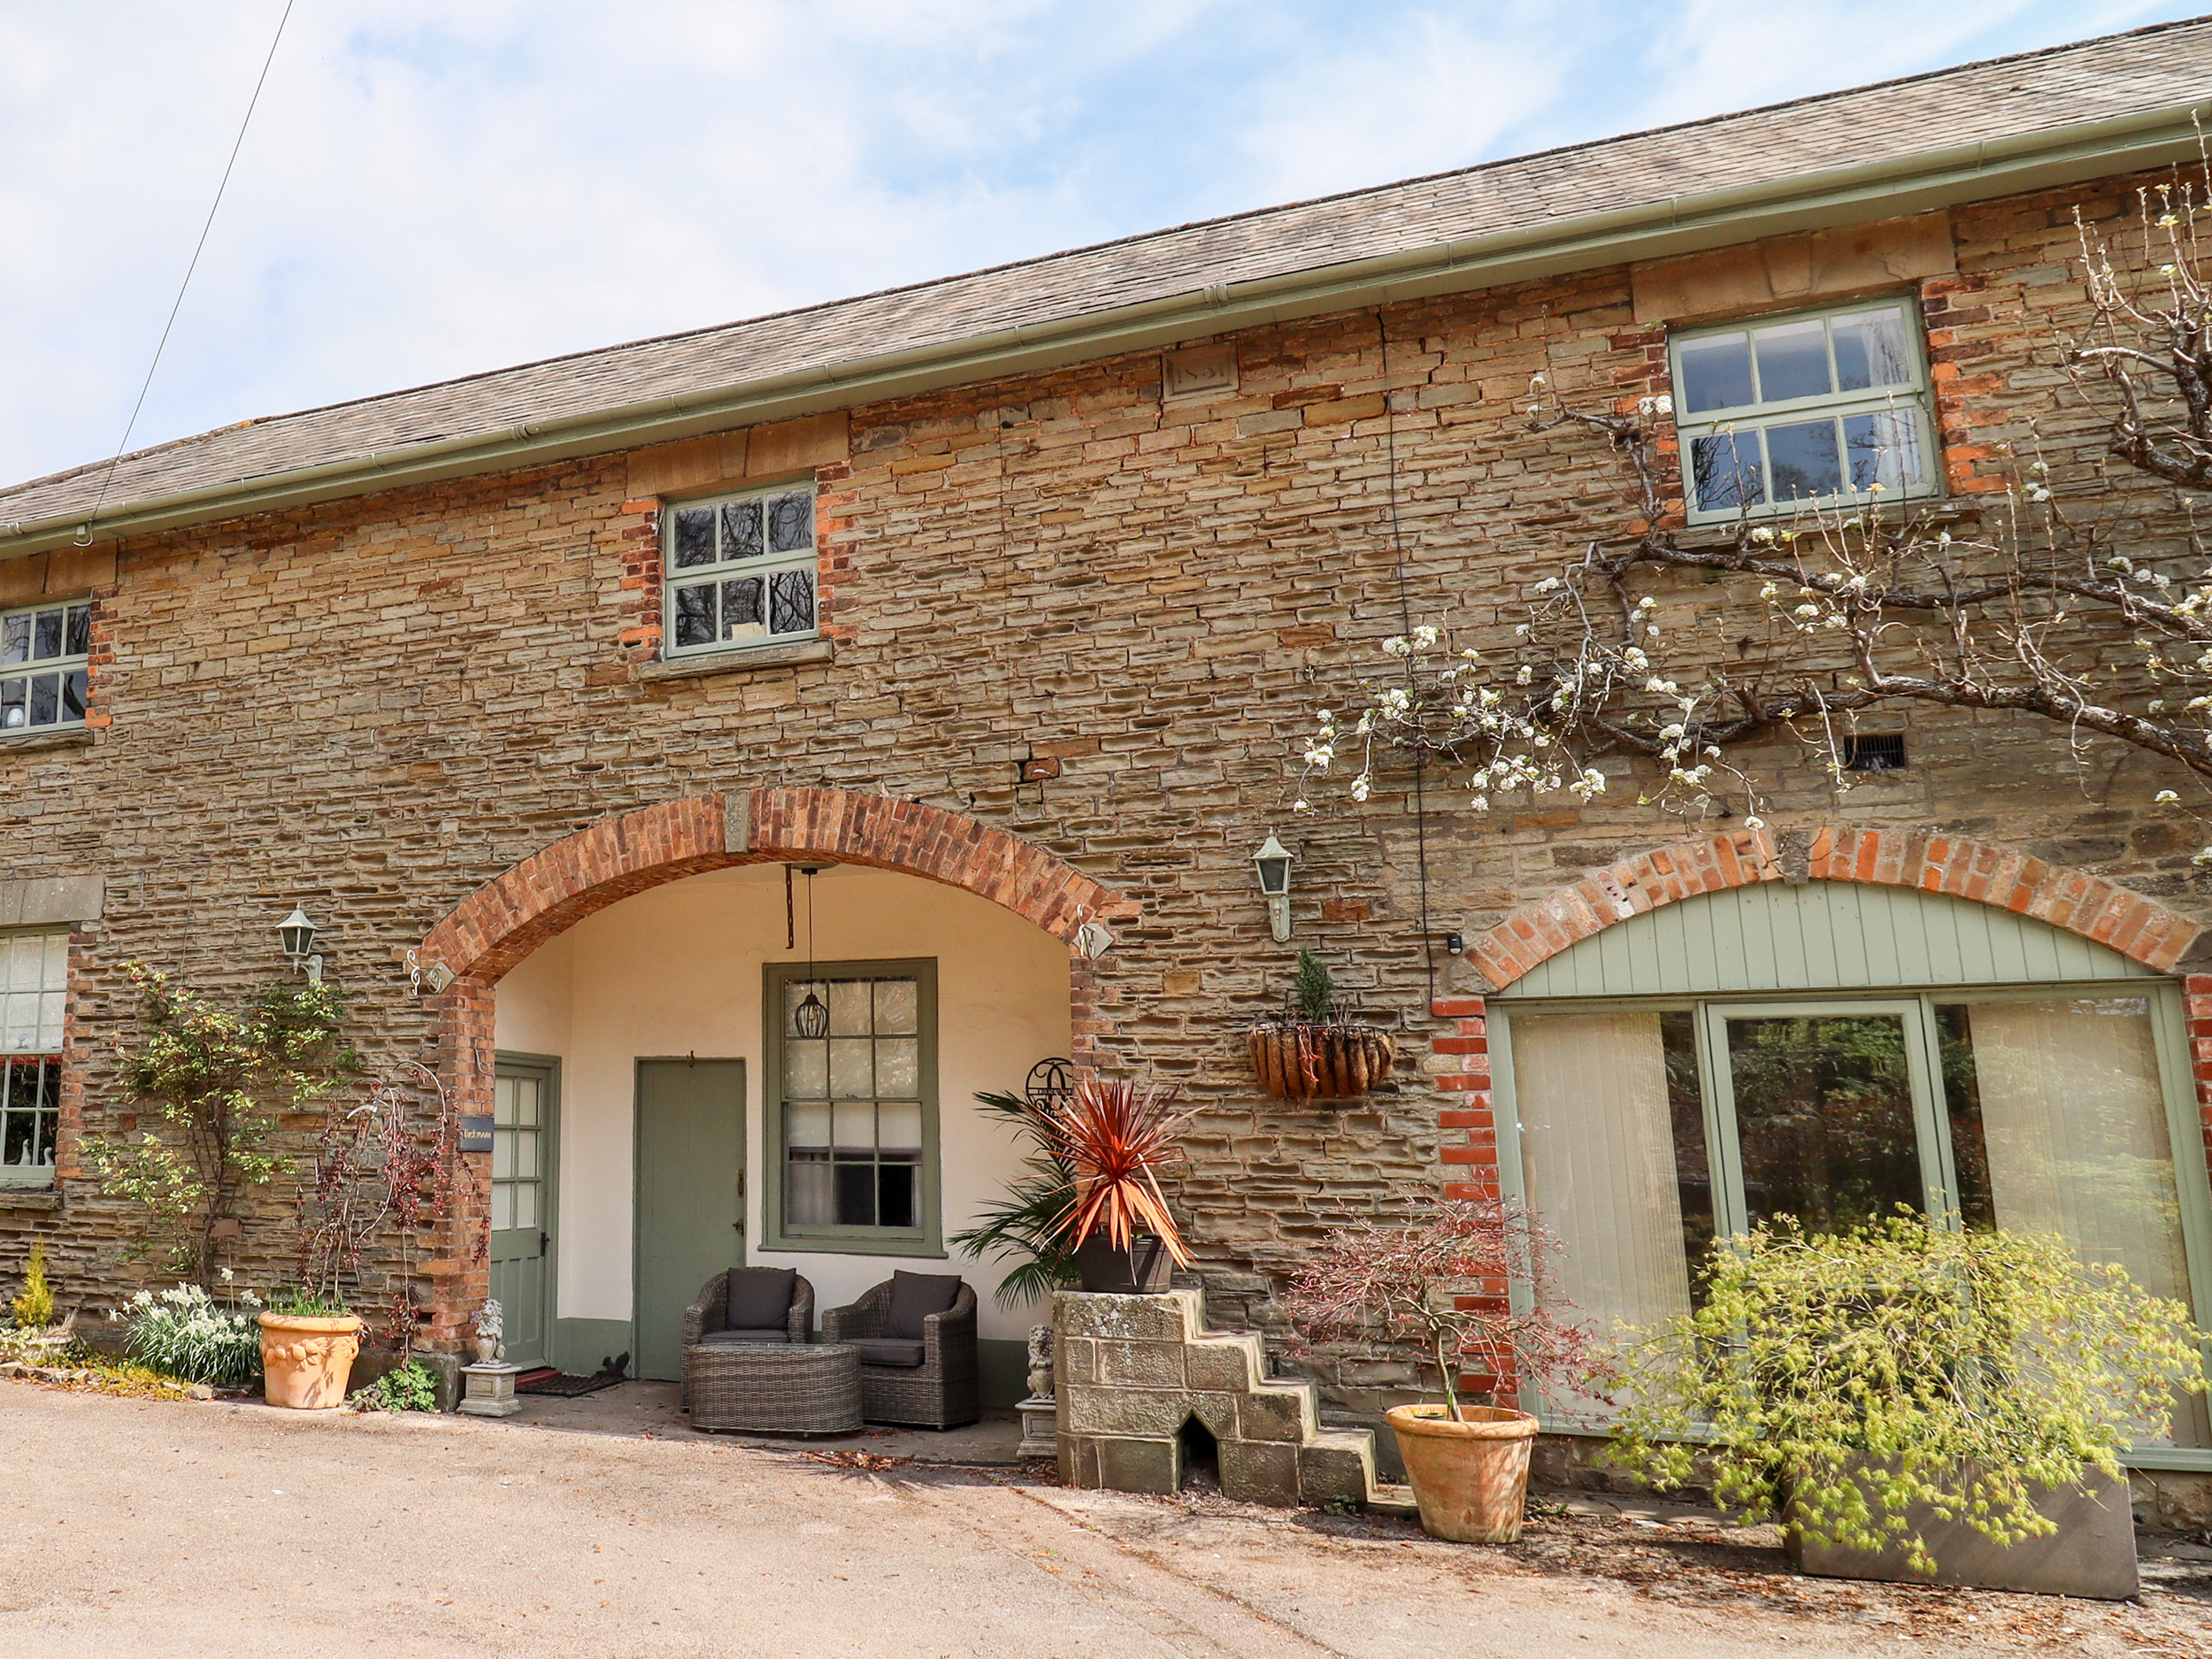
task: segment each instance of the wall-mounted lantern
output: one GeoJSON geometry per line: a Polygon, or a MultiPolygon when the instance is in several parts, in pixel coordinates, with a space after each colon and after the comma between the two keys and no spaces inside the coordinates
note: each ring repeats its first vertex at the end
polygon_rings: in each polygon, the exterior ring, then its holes
{"type": "Polygon", "coordinates": [[[279,925],[281,952],[298,972],[303,972],[311,983],[321,983],[324,959],[313,949],[317,929],[301,906],[296,904],[294,911],[279,925]]]}
{"type": "Polygon", "coordinates": [[[1286,942],[1291,937],[1289,899],[1290,875],[1293,856],[1271,831],[1265,841],[1254,856],[1260,887],[1267,903],[1271,933],[1277,942],[1286,942]]]}

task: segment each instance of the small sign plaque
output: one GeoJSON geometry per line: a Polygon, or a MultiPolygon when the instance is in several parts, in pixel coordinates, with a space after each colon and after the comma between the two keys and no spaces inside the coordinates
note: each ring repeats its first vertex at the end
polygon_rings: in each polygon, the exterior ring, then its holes
{"type": "Polygon", "coordinates": [[[458,1150],[465,1153],[478,1152],[490,1152],[493,1148],[494,1118],[488,1115],[461,1115],[458,1119],[458,1150]]]}

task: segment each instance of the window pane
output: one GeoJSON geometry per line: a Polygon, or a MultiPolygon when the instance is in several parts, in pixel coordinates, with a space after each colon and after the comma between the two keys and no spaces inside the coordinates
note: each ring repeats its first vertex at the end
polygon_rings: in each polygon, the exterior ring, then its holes
{"type": "Polygon", "coordinates": [[[829,985],[827,1000],[830,1016],[830,1033],[834,1036],[866,1035],[871,1032],[871,982],[867,980],[841,980],[829,985]]]}
{"type": "Polygon", "coordinates": [[[878,1168],[878,1225],[887,1227],[910,1228],[916,1225],[918,1169],[912,1163],[886,1163],[878,1168]]]}
{"type": "Polygon", "coordinates": [[[69,656],[88,655],[89,648],[89,606],[80,605],[68,609],[64,652],[69,656]]]}
{"type": "Polygon", "coordinates": [[[1659,1014],[1629,1013],[1512,1017],[1510,1039],[1525,1193],[1532,1211],[1562,1243],[1551,1290],[1591,1324],[1594,1338],[1610,1343],[1624,1330],[1647,1327],[1691,1310],[1691,1266],[1711,1235],[1711,1210],[1693,1041],[1679,1056],[1669,1049],[1689,1033],[1686,1017],[1671,1046],[1659,1014]],[[1690,1110],[1680,1110],[1677,1094],[1686,1093],[1690,1110]],[[1678,1085],[1669,1073],[1687,1065],[1678,1085]],[[1701,1185],[1686,1191],[1686,1176],[1701,1185]]]}
{"type": "Polygon", "coordinates": [[[768,524],[771,551],[780,553],[801,550],[813,545],[813,501],[810,492],[800,492],[773,497],[768,503],[768,524]]]}
{"type": "Polygon", "coordinates": [[[1760,401],[1770,403],[1799,397],[1827,395],[1833,389],[1831,383],[1825,324],[1818,319],[1756,330],[1754,336],[1757,365],[1760,401]]]}
{"type": "Polygon", "coordinates": [[[34,631],[33,658],[38,660],[59,657],[62,653],[65,612],[58,609],[36,613],[34,631]]]}
{"type": "Polygon", "coordinates": [[[833,1038],[828,1041],[831,1095],[844,1100],[872,1098],[875,1093],[873,1065],[873,1042],[864,1038],[833,1038]]]}
{"type": "Polygon", "coordinates": [[[840,1159],[856,1157],[872,1159],[875,1142],[876,1109],[872,1102],[839,1102],[834,1107],[834,1151],[840,1159]]]}
{"type": "Polygon", "coordinates": [[[686,647],[711,644],[717,636],[714,611],[716,586],[710,582],[678,588],[675,593],[675,632],[677,647],[686,647]]]}
{"type": "Polygon", "coordinates": [[[1893,1015],[1730,1018],[1725,1025],[1747,1215],[1752,1225],[1793,1216],[1812,1233],[1837,1233],[1894,1215],[1900,1204],[1920,1210],[1924,1198],[1902,1018],[1893,1015]]]}
{"type": "Polygon", "coordinates": [[[875,1046],[876,1091],[879,1095],[898,1096],[918,1094],[918,1040],[914,1038],[879,1039],[875,1046]]]}
{"type": "Polygon", "coordinates": [[[495,1182],[511,1181],[515,1172],[515,1131],[505,1128],[496,1128],[495,1132],[492,1159],[492,1178],[495,1182]]]}
{"type": "Polygon", "coordinates": [[[783,1043],[784,1091],[787,1098],[821,1099],[829,1094],[827,1046],[826,1042],[787,1036],[783,1043]]]}
{"type": "Polygon", "coordinates": [[[827,987],[820,982],[794,980],[786,981],[784,994],[784,1034],[787,1037],[798,1034],[795,1021],[796,1011],[810,991],[818,999],[826,999],[827,987]]]}
{"type": "Polygon", "coordinates": [[[1759,447],[1757,433],[1721,433],[1692,441],[1693,476],[1700,511],[1730,510],[1763,503],[1765,496],[1759,465],[1759,447]]]}
{"type": "Polygon", "coordinates": [[[674,564],[680,570],[715,563],[715,511],[710,508],[680,510],[675,516],[674,545],[674,564]]]}
{"type": "Polygon", "coordinates": [[[525,1125],[535,1125],[539,1121],[540,1083],[534,1079],[519,1078],[512,1079],[515,1087],[515,1123],[525,1125]]]}
{"type": "MultiPolygon", "coordinates": [[[[2179,1196],[2149,1006],[2141,997],[2108,997],[1993,1002],[1943,1010],[1966,1050],[1955,1066],[1947,1045],[1945,1072],[1962,1189],[1968,1186],[1967,1164],[1955,1126],[1962,1116],[1978,1116],[1978,1139],[1985,1149],[1988,1202],[1995,1225],[2010,1231],[2057,1233],[2086,1261],[2120,1265],[2150,1294],[2189,1303],[2191,1293],[2179,1211],[2179,1196]]],[[[2182,1399],[2169,1443],[2212,1447],[2212,1427],[2200,1398],[2182,1399]]]]}
{"type": "Polygon", "coordinates": [[[58,675],[45,675],[31,680],[28,701],[28,721],[34,726],[53,724],[58,718],[59,679],[58,675]]]}
{"type": "Polygon", "coordinates": [[[764,549],[764,509],[762,502],[757,498],[725,503],[721,510],[722,527],[722,559],[727,561],[759,557],[764,549]]]}
{"type": "Polygon", "coordinates": [[[1683,342],[1677,351],[1685,413],[1747,405],[1754,402],[1747,336],[1740,333],[1683,342]]]}
{"type": "Polygon", "coordinates": [[[1838,455],[1836,422],[1831,418],[1766,428],[1765,436],[1775,501],[1801,500],[1832,495],[1841,489],[1841,473],[1838,455]]]}
{"type": "Polygon", "coordinates": [[[887,1102],[879,1105],[877,1133],[883,1157],[918,1157],[922,1143],[922,1110],[918,1102],[887,1102]]]}
{"type": "Polygon", "coordinates": [[[540,1135],[536,1131],[518,1131],[515,1135],[514,1164],[512,1174],[517,1179],[534,1179],[540,1175],[539,1162],[540,1135]]]}
{"type": "Polygon", "coordinates": [[[539,1224],[537,1210],[537,1187],[535,1182],[518,1182],[512,1187],[513,1200],[512,1226],[518,1228],[535,1228],[539,1224]]]}
{"type": "Polygon", "coordinates": [[[832,1171],[826,1153],[794,1153],[788,1169],[787,1193],[790,1223],[801,1225],[833,1224],[835,1217],[832,1171]]]}
{"type": "Polygon", "coordinates": [[[831,1109],[825,1103],[806,1103],[786,1108],[786,1135],[787,1143],[792,1148],[826,1149],[831,1141],[831,1109]]]}
{"type": "Polygon", "coordinates": [[[0,663],[20,663],[26,661],[28,655],[32,617],[27,613],[19,613],[0,618],[0,663]]]}
{"type": "Polygon", "coordinates": [[[61,718],[65,721],[81,720],[85,713],[85,697],[87,677],[85,670],[74,670],[62,676],[61,718]]]}
{"type": "Polygon", "coordinates": [[[814,594],[814,572],[810,571],[776,572],[770,579],[770,632],[777,634],[811,631],[815,626],[814,594]]]}
{"type": "Polygon", "coordinates": [[[27,681],[20,679],[0,681],[0,728],[20,728],[27,722],[27,681]]]}
{"type": "Polygon", "coordinates": [[[39,1010],[34,1048],[44,1051],[58,1051],[62,1046],[65,1014],[65,993],[58,991],[44,993],[38,1000],[39,1010]]]}
{"type": "Polygon", "coordinates": [[[1878,483],[1887,490],[1918,486],[1923,474],[1917,411],[1909,408],[1845,418],[1844,430],[1853,488],[1864,490],[1878,483]]]}
{"type": "Polygon", "coordinates": [[[1913,377],[1902,312],[1894,309],[1838,318],[1832,323],[1835,363],[1839,390],[1853,391],[1884,386],[1909,384],[1913,377]]]}
{"type": "Polygon", "coordinates": [[[918,1032],[918,982],[912,979],[879,979],[874,983],[874,1009],[875,1030],[881,1034],[909,1034],[918,1032]]]}
{"type": "Polygon", "coordinates": [[[837,1224],[846,1225],[878,1225],[876,1204],[876,1166],[870,1161],[833,1165],[837,1224]]]}
{"type": "Polygon", "coordinates": [[[759,577],[727,580],[720,584],[722,612],[722,638],[726,641],[760,638],[766,633],[763,612],[763,582],[759,577]]]}
{"type": "Polygon", "coordinates": [[[513,1187],[509,1183],[495,1182],[491,1191],[490,1229],[495,1232],[510,1229],[513,1224],[513,1187]]]}

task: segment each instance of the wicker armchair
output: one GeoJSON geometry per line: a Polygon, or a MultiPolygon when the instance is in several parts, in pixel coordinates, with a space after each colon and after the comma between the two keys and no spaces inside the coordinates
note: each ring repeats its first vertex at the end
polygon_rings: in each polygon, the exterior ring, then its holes
{"type": "MultiPolygon", "coordinates": [[[[972,1288],[963,1283],[952,1308],[922,1319],[922,1361],[918,1366],[871,1363],[864,1346],[861,1371],[864,1417],[866,1420],[945,1429],[972,1423],[981,1418],[976,1300],[972,1288]]],[[[893,1282],[885,1280],[848,1307],[824,1311],[821,1337],[825,1343],[870,1344],[885,1339],[892,1299],[893,1282]]]]}
{"type": "MultiPolygon", "coordinates": [[[[728,1271],[710,1279],[685,1313],[683,1347],[686,1356],[680,1405],[685,1411],[691,1409],[689,1351],[699,1346],[705,1336],[727,1330],[728,1271]]],[[[814,1315],[814,1288],[803,1275],[794,1279],[791,1304],[784,1325],[784,1340],[791,1345],[808,1344],[814,1315]]]]}

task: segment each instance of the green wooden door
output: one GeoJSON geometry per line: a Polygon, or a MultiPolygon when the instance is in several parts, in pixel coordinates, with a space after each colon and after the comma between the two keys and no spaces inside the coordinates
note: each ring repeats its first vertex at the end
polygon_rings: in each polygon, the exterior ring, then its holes
{"type": "Polygon", "coordinates": [[[637,1077],[635,1349],[634,1376],[673,1381],[680,1377],[683,1313],[707,1279],[744,1261],[744,1063],[741,1060],[640,1060],[637,1077]]]}
{"type": "Polygon", "coordinates": [[[502,1304],[509,1362],[526,1368],[549,1364],[553,1310],[552,1239],[555,1214],[556,1087],[552,1064],[502,1057],[495,1071],[489,1258],[490,1294],[502,1304]]]}

